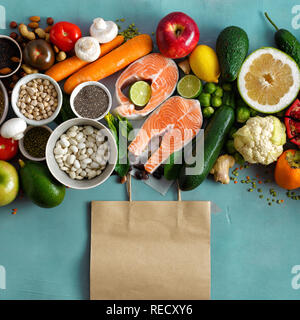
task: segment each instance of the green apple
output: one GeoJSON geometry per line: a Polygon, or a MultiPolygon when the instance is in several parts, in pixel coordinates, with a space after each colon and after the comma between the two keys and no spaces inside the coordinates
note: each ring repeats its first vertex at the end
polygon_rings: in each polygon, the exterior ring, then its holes
{"type": "Polygon", "coordinates": [[[8,204],[12,202],[16,197],[18,193],[19,187],[19,180],[17,172],[15,168],[9,163],[5,161],[0,160],[0,207],[8,204]]]}

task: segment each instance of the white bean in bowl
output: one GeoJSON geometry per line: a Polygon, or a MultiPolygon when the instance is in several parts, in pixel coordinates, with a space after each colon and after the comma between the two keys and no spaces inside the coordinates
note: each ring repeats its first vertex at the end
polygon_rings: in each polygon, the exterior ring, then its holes
{"type": "Polygon", "coordinates": [[[61,170],[65,171],[71,179],[78,180],[86,179],[90,180],[100,175],[107,165],[110,154],[110,148],[109,144],[106,140],[106,138],[101,132],[101,130],[94,128],[88,125],[84,126],[72,126],[63,134],[60,137],[57,141],[53,152],[57,163],[61,170]]]}

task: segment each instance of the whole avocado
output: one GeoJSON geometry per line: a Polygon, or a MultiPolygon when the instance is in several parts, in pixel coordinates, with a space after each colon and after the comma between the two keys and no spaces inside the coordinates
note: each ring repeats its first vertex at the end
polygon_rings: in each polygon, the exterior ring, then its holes
{"type": "Polygon", "coordinates": [[[43,208],[52,208],[57,206],[62,203],[65,195],[65,186],[58,182],[51,174],[46,165],[37,162],[29,161],[25,161],[19,160],[20,166],[20,175],[22,188],[25,194],[37,205],[43,208]]]}
{"type": "Polygon", "coordinates": [[[247,34],[244,30],[239,27],[235,26],[229,26],[222,31],[219,35],[217,39],[216,47],[216,51],[219,61],[221,72],[221,76],[223,80],[231,82],[236,80],[239,71],[247,55],[249,47],[249,40],[247,34]]]}

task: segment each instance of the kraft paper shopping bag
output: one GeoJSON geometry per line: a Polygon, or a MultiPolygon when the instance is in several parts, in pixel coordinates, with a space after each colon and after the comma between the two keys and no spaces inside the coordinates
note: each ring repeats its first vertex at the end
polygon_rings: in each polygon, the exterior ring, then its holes
{"type": "Polygon", "coordinates": [[[141,201],[92,201],[91,239],[90,299],[121,300],[137,299],[141,300],[152,299],[181,299],[190,300],[210,298],[210,202],[186,201],[167,201],[163,202],[141,201]]]}

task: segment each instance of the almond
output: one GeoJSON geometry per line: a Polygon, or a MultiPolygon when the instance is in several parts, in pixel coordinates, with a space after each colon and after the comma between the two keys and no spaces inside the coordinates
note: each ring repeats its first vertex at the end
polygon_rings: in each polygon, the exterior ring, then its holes
{"type": "Polygon", "coordinates": [[[32,16],[28,19],[32,22],[39,22],[40,21],[40,17],[38,16],[32,16]]]}
{"type": "Polygon", "coordinates": [[[34,29],[38,28],[39,27],[39,23],[37,22],[30,22],[28,25],[29,28],[34,29]]]}
{"type": "Polygon", "coordinates": [[[16,57],[12,57],[9,59],[13,62],[18,63],[20,62],[20,58],[16,57]]]}
{"type": "Polygon", "coordinates": [[[6,75],[12,72],[12,71],[9,67],[5,67],[1,69],[0,70],[0,74],[2,75],[6,75]]]}

